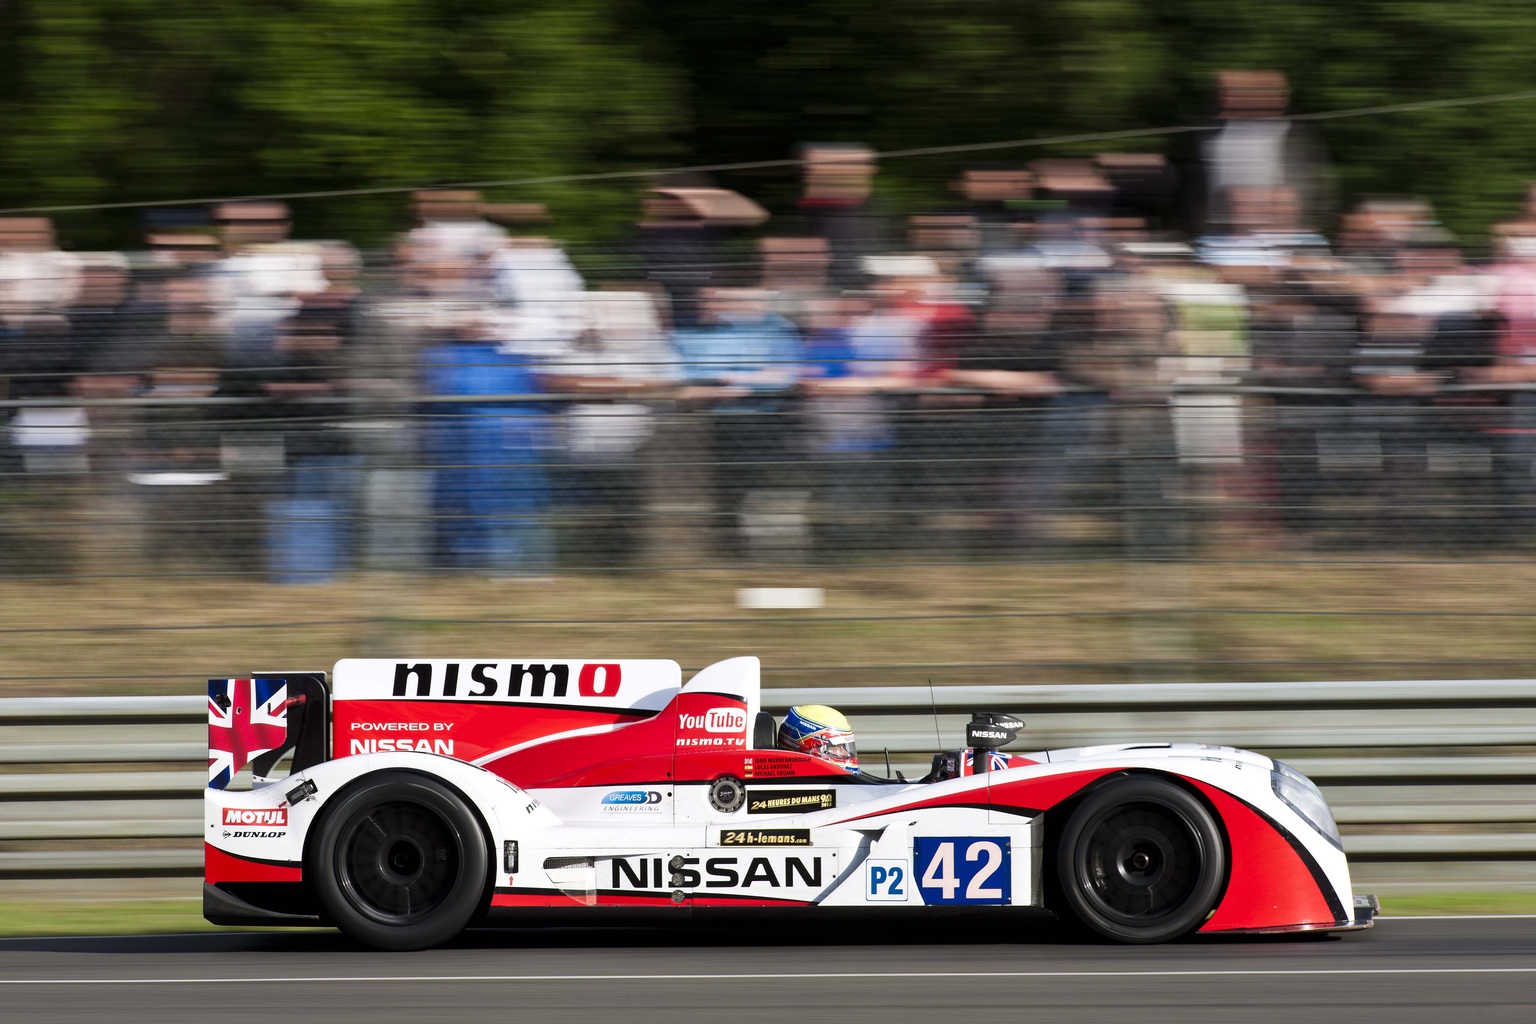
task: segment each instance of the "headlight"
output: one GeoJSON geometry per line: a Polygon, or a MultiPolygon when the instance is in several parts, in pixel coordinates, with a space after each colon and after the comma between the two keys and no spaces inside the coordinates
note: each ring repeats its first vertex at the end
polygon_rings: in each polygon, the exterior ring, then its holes
{"type": "Polygon", "coordinates": [[[1272,785],[1275,794],[1294,811],[1307,821],[1336,847],[1342,850],[1342,843],[1338,828],[1326,801],[1315,783],[1297,770],[1277,760],[1273,762],[1272,785]]]}

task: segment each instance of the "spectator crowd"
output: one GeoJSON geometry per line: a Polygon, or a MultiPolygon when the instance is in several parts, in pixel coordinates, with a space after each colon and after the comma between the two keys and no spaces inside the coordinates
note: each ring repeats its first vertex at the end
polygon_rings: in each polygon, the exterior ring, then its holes
{"type": "Polygon", "coordinates": [[[297,240],[284,203],[240,202],[146,216],[144,246],[129,252],[65,252],[45,217],[0,217],[0,550],[0,569],[16,572],[101,554],[261,568],[278,579],[320,579],[349,566],[539,575],[564,566],[618,566],[737,557],[848,559],[953,550],[1006,555],[1098,544],[1151,555],[1211,542],[1264,547],[1527,541],[1536,494],[1536,195],[1473,258],[1416,197],[1364,197],[1338,209],[1325,155],[1286,112],[1286,81],[1273,71],[1219,75],[1220,112],[1193,167],[1141,152],[965,166],[954,173],[951,203],[900,221],[877,198],[878,155],[859,144],[805,144],[798,203],[777,215],[705,178],[664,178],[641,192],[639,223],[622,247],[566,250],[540,206],[487,203],[474,191],[423,191],[412,196],[413,227],[367,257],[345,242],[297,240]],[[68,527],[69,543],[27,543],[68,527]]]}

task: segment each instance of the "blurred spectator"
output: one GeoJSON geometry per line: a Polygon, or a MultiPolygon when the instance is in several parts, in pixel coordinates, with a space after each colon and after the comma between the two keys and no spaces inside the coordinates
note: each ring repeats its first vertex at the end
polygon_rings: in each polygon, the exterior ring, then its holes
{"type": "Polygon", "coordinates": [[[973,263],[981,248],[981,233],[975,218],[968,215],[921,215],[908,218],[908,238],[910,250],[928,257],[933,260],[940,276],[952,281],[969,282],[973,273],[973,263]]]}
{"type": "Polygon", "coordinates": [[[1271,70],[1227,70],[1216,72],[1219,129],[1204,142],[1204,170],[1207,199],[1206,223],[1217,230],[1231,224],[1235,215],[1230,203],[1232,189],[1288,187],[1295,190],[1303,221],[1319,224],[1331,214],[1331,182],[1326,156],[1312,132],[1304,124],[1285,119],[1290,97],[1289,83],[1282,72],[1271,70]]]}
{"type": "Polygon", "coordinates": [[[417,225],[408,235],[417,260],[426,264],[451,263],[463,269],[468,278],[484,278],[482,263],[494,253],[500,250],[507,236],[506,230],[484,218],[480,192],[465,190],[424,190],[413,194],[412,199],[417,225]]]}
{"type": "Polygon", "coordinates": [[[130,274],[127,260],[119,253],[79,253],[81,264],[80,290],[68,315],[75,365],[71,368],[81,375],[75,383],[76,392],[86,396],[119,397],[136,391],[144,364],[138,352],[146,323],[133,317],[130,305],[130,274]]]}
{"type": "Polygon", "coordinates": [[[1063,349],[1055,320],[1061,289],[1059,276],[1035,256],[994,257],[984,262],[984,270],[992,287],[976,333],[960,345],[954,367],[944,375],[947,383],[977,389],[1012,398],[1050,396],[1060,391],[1056,374],[1063,349]]]}
{"type": "Polygon", "coordinates": [[[581,330],[540,366],[541,381],[548,392],[584,396],[565,405],[561,414],[563,459],[560,464],[560,497],[579,511],[572,525],[571,553],[595,565],[629,565],[638,556],[646,467],[641,459],[653,432],[653,415],[645,399],[668,391],[681,376],[675,354],[664,335],[652,295],[638,292],[587,292],[580,297],[581,330]]]}
{"type": "Polygon", "coordinates": [[[690,185],[652,188],[646,192],[639,230],[639,245],[649,279],[665,289],[670,301],[670,320],[676,327],[693,328],[703,322],[699,301],[702,290],[735,282],[721,279],[726,263],[723,245],[730,229],[759,225],[768,219],[767,211],[750,199],[728,190],[690,185]]]}
{"type": "Polygon", "coordinates": [[[1463,267],[1459,249],[1425,208],[1413,209],[1411,221],[1381,216],[1374,227],[1392,262],[1388,280],[1375,282],[1363,302],[1362,334],[1355,362],[1355,378],[1368,394],[1355,401],[1361,425],[1378,438],[1382,465],[1382,499],[1387,505],[1381,537],[1390,540],[1417,540],[1435,521],[1428,494],[1436,453],[1483,442],[1492,424],[1489,396],[1468,396],[1446,389],[1462,380],[1486,379],[1492,355],[1494,297],[1499,281],[1463,267]]]}
{"type": "Polygon", "coordinates": [[[1071,314],[1059,365],[1062,378],[1076,387],[1053,399],[1043,424],[1042,443],[1048,453],[1035,488],[1036,527],[1042,538],[1055,539],[1076,529],[1066,518],[1073,489],[1089,483],[1113,482],[1131,514],[1125,525],[1125,541],[1134,551],[1155,548],[1171,542],[1167,509],[1173,492],[1164,484],[1175,468],[1166,384],[1161,373],[1162,364],[1173,352],[1168,309],[1144,280],[1108,277],[1095,286],[1089,305],[1071,314]]]}
{"type": "Polygon", "coordinates": [[[975,331],[959,351],[954,367],[944,377],[946,384],[980,391],[986,396],[971,443],[984,460],[972,475],[986,484],[978,498],[981,507],[997,509],[1004,527],[997,545],[1006,549],[1029,541],[1036,504],[1035,491],[1044,464],[1060,456],[1044,447],[1042,423],[1049,401],[1063,392],[1057,373],[1064,347],[1057,320],[1061,293],[1060,276],[1034,256],[998,256],[982,261],[992,287],[975,331]]]}
{"type": "Polygon", "coordinates": [[[676,329],[674,341],[687,385],[678,395],[685,404],[705,406],[710,409],[715,471],[715,506],[724,528],[722,543],[731,550],[748,551],[763,517],[782,504],[789,509],[782,514],[799,523],[804,514],[795,510],[803,495],[791,492],[799,482],[791,464],[794,421],[792,392],[802,359],[798,335],[788,321],[770,311],[770,295],[757,289],[714,289],[702,294],[699,327],[676,329]]]}
{"type": "Polygon", "coordinates": [[[1328,483],[1338,478],[1323,473],[1323,446],[1346,430],[1348,416],[1332,389],[1347,388],[1356,344],[1356,321],[1353,310],[1336,302],[1322,300],[1303,283],[1280,283],[1250,290],[1251,312],[1252,381],[1277,389],[1266,403],[1255,402],[1253,421],[1262,424],[1249,446],[1250,456],[1260,461],[1257,493],[1270,497],[1269,505],[1278,507],[1272,518],[1295,531],[1317,528],[1324,500],[1333,492],[1328,483]],[[1267,417],[1256,411],[1267,408],[1267,417]]]}
{"type": "MultiPolygon", "coordinates": [[[[0,218],[0,383],[0,395],[15,399],[60,398],[68,392],[70,377],[76,366],[67,317],[68,308],[76,299],[80,286],[79,257],[57,249],[52,222],[45,218],[0,218]]],[[[29,444],[43,443],[45,434],[28,433],[29,444]]],[[[22,413],[23,427],[29,415],[22,413]]]]}
{"type": "Polygon", "coordinates": [[[798,338],[791,323],[769,310],[770,295],[758,289],[713,289],[702,297],[700,327],[676,329],[674,341],[686,381],[695,387],[697,396],[707,399],[735,400],[755,394],[772,396],[782,393],[794,382],[800,356],[798,338]]]}
{"type": "MultiPolygon", "coordinates": [[[[1498,475],[1506,522],[1519,527],[1518,538],[1528,540],[1532,522],[1536,522],[1536,396],[1530,389],[1536,382],[1536,221],[1530,220],[1502,227],[1499,233],[1499,261],[1494,269],[1498,287],[1495,301],[1497,314],[1494,363],[1476,374],[1480,381],[1514,388],[1506,398],[1507,412],[1498,446],[1498,475]]],[[[1531,217],[1531,199],[1528,195],[1526,214],[1531,217]]]]}
{"type": "Polygon", "coordinates": [[[961,298],[961,289],[941,272],[937,261],[926,255],[871,256],[863,261],[866,276],[883,298],[887,299],[890,313],[909,319],[916,327],[919,368],[918,375],[926,381],[941,382],[950,369],[974,328],[974,318],[961,298]]]}
{"type": "Polygon", "coordinates": [[[493,294],[500,307],[494,330],[508,352],[536,359],[553,358],[568,350],[584,331],[584,283],[562,249],[546,238],[527,237],[510,239],[488,261],[493,294]]]}
{"type": "Polygon", "coordinates": [[[77,257],[58,248],[52,222],[45,217],[2,217],[0,221],[0,314],[8,318],[56,312],[73,302],[78,289],[79,267],[77,257]]]}
{"type": "Polygon", "coordinates": [[[1502,321],[1497,348],[1499,359],[1496,371],[1487,375],[1489,379],[1509,383],[1536,382],[1536,224],[1507,227],[1500,238],[1500,259],[1496,267],[1498,286],[1496,305],[1502,321]]]}
{"type": "Polygon", "coordinates": [[[143,503],[145,519],[152,524],[147,541],[152,559],[206,568],[229,568],[243,549],[240,536],[252,534],[250,511],[235,515],[224,505],[226,476],[221,465],[221,418],[213,413],[210,402],[218,395],[223,344],[209,280],[185,268],[161,281],[164,316],[160,333],[146,354],[143,393],[152,403],[139,411],[139,440],[130,477],[143,503]]]}
{"type": "Polygon", "coordinates": [[[891,505],[897,479],[892,457],[899,437],[892,415],[893,397],[918,383],[920,364],[918,338],[922,322],[902,311],[900,293],[885,289],[865,298],[828,298],[815,305],[809,314],[801,387],[806,397],[803,408],[807,447],[822,469],[819,477],[821,502],[827,512],[818,534],[823,551],[838,557],[888,545],[893,524],[887,510],[891,505]]]}
{"type": "Polygon", "coordinates": [[[762,238],[759,242],[759,256],[761,263],[761,287],[773,294],[773,310],[807,331],[812,306],[822,307],[825,299],[833,294],[829,278],[830,260],[828,245],[825,239],[814,237],[762,238]]]}
{"type": "Polygon", "coordinates": [[[798,208],[807,226],[807,233],[826,240],[831,257],[831,278],[841,288],[861,285],[861,258],[886,250],[889,240],[884,220],[873,206],[873,181],[877,168],[875,151],[861,144],[809,143],[799,147],[803,186],[798,208]]]}
{"type": "MultiPolygon", "coordinates": [[[[46,218],[0,218],[0,381],[9,486],[100,492],[102,517],[172,522],[152,542],[167,557],[214,544],[213,523],[238,524],[216,542],[237,563],[259,533],[246,510],[267,499],[269,539],[299,539],[272,524],[371,516],[367,566],[418,567],[426,529],[435,530],[439,565],[493,573],[545,573],[556,561],[622,566],[649,557],[695,556],[700,516],[717,515],[722,549],[793,560],[813,538],[824,554],[945,546],[969,534],[991,545],[1105,536],[1114,525],[1139,553],[1179,541],[1174,504],[1224,528],[1248,513],[1249,538],[1277,520],[1304,544],[1358,513],[1363,495],[1387,537],[1436,524],[1487,488],[1520,538],[1536,517],[1536,187],[1515,222],[1496,229],[1496,261],[1469,258],[1422,199],[1368,196],[1346,213],[1332,239],[1315,230],[1328,205],[1327,167],[1308,130],[1284,117],[1289,89],[1278,72],[1221,73],[1221,124],[1204,149],[1205,233],[1188,242],[1164,233],[1176,176],[1160,154],[1106,154],[965,167],[949,183],[959,201],[908,219],[900,242],[874,206],[875,152],[859,144],[805,144],[796,234],[753,241],[732,235],[768,220],[756,201],[692,177],[647,188],[638,244],[646,281],[592,292],[582,274],[622,280],[614,262],[546,238],[549,213],[535,203],[485,203],[477,191],[431,190],[413,195],[416,223],[374,272],[347,243],[295,241],[283,202],[238,202],[146,214],[146,252],[63,253],[46,218]],[[370,553],[391,545],[418,552],[391,563],[370,553]],[[1099,505],[1125,510],[1119,519],[1084,512],[1099,505]]],[[[353,545],[344,527],[328,540],[338,566],[353,545]]]]}
{"type": "Polygon", "coordinates": [[[1112,209],[1115,195],[1114,186],[1106,179],[1092,160],[1078,159],[1045,158],[1032,161],[1028,167],[1035,184],[1035,195],[1052,202],[1053,208],[1039,218],[1050,222],[1061,222],[1087,216],[1107,216],[1112,209]]]}
{"type": "Polygon", "coordinates": [[[1093,162],[1098,173],[1108,181],[1115,192],[1111,208],[1114,215],[1139,217],[1150,224],[1158,225],[1171,219],[1179,185],[1178,176],[1165,156],[1157,153],[1106,153],[1097,155],[1093,162]]]}
{"type": "Polygon", "coordinates": [[[555,551],[553,531],[547,519],[550,499],[546,462],[551,446],[550,407],[538,399],[540,384],[526,357],[509,354],[486,337],[482,319],[468,313],[421,353],[422,384],[428,421],[424,448],[428,464],[435,467],[432,510],[436,527],[436,558],[439,565],[492,575],[541,575],[553,568],[555,551]]]}
{"type": "Polygon", "coordinates": [[[328,287],[323,270],[323,252],[319,246],[294,244],[288,241],[291,224],[286,204],[275,202],[239,202],[222,204],[214,210],[225,254],[218,267],[218,280],[223,293],[219,298],[229,326],[229,349],[225,361],[229,370],[258,371],[272,366],[277,357],[276,344],[283,323],[296,313],[304,295],[319,293],[328,287]]]}
{"type": "Polygon", "coordinates": [[[267,406],[280,431],[294,493],[327,497],[347,508],[350,489],[334,478],[351,465],[346,390],[350,375],[340,307],[319,297],[306,302],[281,327],[274,346],[273,363],[260,374],[262,392],[268,400],[267,406]]]}
{"type": "Polygon", "coordinates": [[[965,168],[950,187],[966,200],[966,211],[974,220],[978,233],[978,247],[984,254],[1009,250],[1017,246],[1016,227],[1028,225],[1029,219],[1028,201],[1032,198],[1034,181],[1033,176],[1021,166],[1006,164],[979,164],[965,168]]]}

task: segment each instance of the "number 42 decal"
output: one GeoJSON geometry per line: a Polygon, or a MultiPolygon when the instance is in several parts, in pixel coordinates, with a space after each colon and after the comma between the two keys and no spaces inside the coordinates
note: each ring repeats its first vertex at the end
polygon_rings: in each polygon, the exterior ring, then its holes
{"type": "Polygon", "coordinates": [[[917,886],[924,903],[930,905],[1008,905],[1011,901],[1011,845],[1007,837],[916,837],[914,841],[914,863],[917,886]]]}

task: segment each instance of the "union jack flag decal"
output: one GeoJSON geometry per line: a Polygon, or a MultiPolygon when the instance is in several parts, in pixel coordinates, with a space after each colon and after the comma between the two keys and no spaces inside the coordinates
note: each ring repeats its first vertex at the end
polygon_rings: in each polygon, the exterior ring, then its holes
{"type": "MultiPolygon", "coordinates": [[[[996,751],[990,751],[988,759],[988,771],[1004,771],[1009,765],[1011,758],[1009,754],[996,751]]],[[[968,750],[966,754],[964,775],[968,776],[974,773],[974,750],[968,750]]]]}
{"type": "Polygon", "coordinates": [[[259,755],[283,745],[287,737],[287,706],[286,681],[267,679],[209,680],[209,788],[225,789],[244,766],[259,755]]]}

